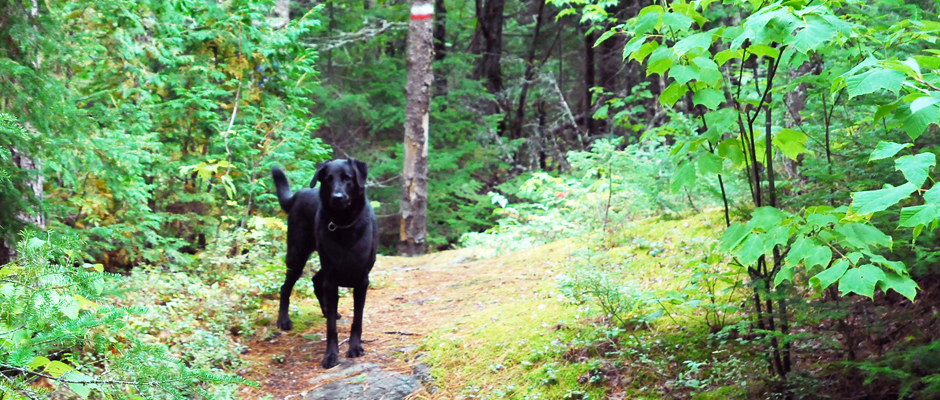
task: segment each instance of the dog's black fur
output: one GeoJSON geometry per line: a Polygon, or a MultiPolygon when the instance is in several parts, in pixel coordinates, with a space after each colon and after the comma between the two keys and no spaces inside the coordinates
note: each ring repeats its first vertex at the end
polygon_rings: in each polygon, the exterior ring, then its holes
{"type": "Polygon", "coordinates": [[[338,341],[336,328],[338,292],[338,286],[353,288],[354,314],[347,357],[359,357],[365,354],[361,344],[362,316],[369,283],[368,276],[375,262],[379,238],[378,224],[373,210],[366,196],[365,187],[368,166],[363,162],[351,158],[327,162],[319,167],[309,189],[303,189],[292,195],[288,181],[282,170],[276,167],[272,169],[278,200],[283,210],[288,213],[287,270],[285,282],[280,291],[280,305],[277,326],[283,330],[293,329],[289,315],[289,298],[295,283],[301,275],[307,260],[313,251],[318,251],[322,268],[313,276],[314,290],[322,311],[327,320],[327,350],[321,365],[328,369],[338,364],[338,341]],[[321,187],[313,188],[318,181],[321,187]]]}

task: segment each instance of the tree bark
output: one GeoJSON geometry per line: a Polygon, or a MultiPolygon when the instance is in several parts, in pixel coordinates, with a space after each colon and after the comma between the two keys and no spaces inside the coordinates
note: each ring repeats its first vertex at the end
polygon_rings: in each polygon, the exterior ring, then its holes
{"type": "Polygon", "coordinates": [[[583,122],[585,130],[589,138],[596,136],[596,125],[594,124],[592,94],[591,90],[595,85],[595,63],[594,50],[593,46],[597,38],[592,30],[584,35],[585,67],[584,77],[583,122]]]}
{"type": "MultiPolygon", "coordinates": [[[[433,25],[434,51],[434,62],[439,62],[444,60],[446,56],[446,9],[444,0],[434,0],[434,6],[435,16],[433,25]]],[[[446,74],[443,73],[434,75],[434,96],[443,96],[447,94],[447,79],[446,74]]]]}
{"type": "Polygon", "coordinates": [[[484,79],[483,84],[487,91],[494,94],[502,90],[503,86],[500,63],[501,55],[503,20],[503,15],[506,0],[475,0],[477,23],[476,31],[471,42],[471,53],[479,56],[473,71],[473,79],[484,79]]]}
{"type": "Polygon", "coordinates": [[[513,118],[510,134],[510,139],[517,139],[522,137],[522,130],[525,114],[526,98],[530,82],[534,76],[534,60],[539,33],[542,22],[542,17],[545,1],[538,1],[539,5],[535,17],[535,24],[529,51],[526,58],[524,75],[519,100],[514,119],[513,118]]]}
{"type": "Polygon", "coordinates": [[[268,17],[269,22],[274,29],[280,29],[287,25],[290,19],[290,0],[277,0],[273,11],[270,17],[268,17]]]}
{"type": "Polygon", "coordinates": [[[402,176],[403,186],[401,201],[401,223],[399,251],[402,255],[410,256],[424,254],[427,250],[427,190],[429,118],[430,93],[433,79],[431,67],[434,53],[432,29],[433,18],[433,7],[429,0],[413,0],[412,5],[408,39],[405,134],[404,143],[404,163],[402,176]]]}
{"type": "MultiPolygon", "coordinates": [[[[22,183],[25,189],[32,191],[33,198],[38,202],[42,200],[44,195],[43,190],[44,178],[41,171],[42,165],[40,161],[22,153],[15,147],[10,148],[12,162],[15,167],[21,170],[35,172],[35,176],[22,183]]],[[[40,210],[35,210],[35,215],[25,211],[19,211],[15,219],[27,226],[31,226],[43,230],[46,228],[46,220],[40,210]]],[[[15,259],[17,255],[15,247],[18,238],[14,237],[12,242],[8,242],[6,238],[0,237],[0,266],[15,259]]],[[[29,197],[27,194],[23,197],[29,197]]]]}

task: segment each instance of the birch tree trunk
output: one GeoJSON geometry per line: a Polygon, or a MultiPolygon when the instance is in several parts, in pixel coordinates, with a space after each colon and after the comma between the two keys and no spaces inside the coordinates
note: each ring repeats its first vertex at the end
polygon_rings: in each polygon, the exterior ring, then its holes
{"type": "Polygon", "coordinates": [[[286,26],[290,19],[290,0],[277,0],[273,11],[272,15],[268,18],[271,24],[272,28],[277,29],[284,28],[282,27],[286,26]]]}
{"type": "Polygon", "coordinates": [[[410,256],[424,254],[427,250],[427,229],[428,141],[430,93],[433,79],[431,67],[434,53],[432,29],[434,8],[429,0],[413,0],[412,4],[408,38],[405,135],[404,142],[404,163],[402,177],[403,187],[401,201],[401,223],[399,251],[402,255],[410,256]]]}

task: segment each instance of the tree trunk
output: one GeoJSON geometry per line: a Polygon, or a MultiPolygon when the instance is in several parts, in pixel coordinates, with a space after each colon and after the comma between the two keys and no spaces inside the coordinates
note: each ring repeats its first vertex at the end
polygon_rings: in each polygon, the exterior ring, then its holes
{"type": "Polygon", "coordinates": [[[535,24],[529,51],[526,58],[524,75],[519,100],[514,119],[513,118],[510,134],[510,139],[517,139],[522,137],[522,130],[524,119],[527,94],[530,82],[534,76],[534,59],[536,51],[536,47],[542,22],[542,17],[545,1],[539,1],[539,5],[535,17],[535,24]]]}
{"type": "Polygon", "coordinates": [[[427,0],[413,0],[411,10],[408,39],[405,136],[404,141],[404,162],[402,178],[403,186],[401,201],[401,223],[399,251],[402,255],[411,256],[426,253],[427,220],[428,150],[430,92],[433,78],[431,67],[434,52],[432,30],[434,6],[427,0]]]}
{"type": "MultiPolygon", "coordinates": [[[[34,171],[37,175],[23,182],[24,189],[32,190],[33,197],[37,202],[43,200],[43,190],[44,178],[41,171],[41,162],[35,160],[27,155],[23,154],[14,147],[10,147],[11,156],[11,161],[16,168],[27,171],[34,171]]],[[[43,230],[46,228],[46,222],[44,216],[39,210],[35,210],[35,215],[25,211],[21,211],[17,214],[16,219],[27,227],[31,226],[43,230]]],[[[18,237],[13,237],[11,242],[7,242],[6,238],[0,237],[0,266],[15,259],[17,255],[15,247],[18,237]]]]}
{"type": "MultiPolygon", "coordinates": [[[[444,0],[434,0],[434,9],[436,16],[434,20],[433,36],[434,40],[434,62],[439,62],[445,59],[446,53],[446,9],[444,0]]],[[[445,73],[441,73],[434,76],[434,96],[443,96],[447,94],[447,78],[445,73]]]]}
{"type": "Polygon", "coordinates": [[[594,50],[593,46],[597,38],[592,30],[591,32],[584,35],[585,63],[584,81],[583,118],[583,122],[585,130],[589,138],[596,136],[596,125],[594,124],[592,94],[591,90],[595,85],[595,67],[594,50]]]}
{"type": "Polygon", "coordinates": [[[268,20],[273,29],[280,29],[287,25],[290,19],[290,0],[277,0],[273,11],[268,20]]]}
{"type": "Polygon", "coordinates": [[[500,62],[501,54],[503,19],[503,15],[506,0],[475,0],[477,22],[476,31],[470,45],[471,53],[479,56],[473,71],[473,79],[484,79],[483,84],[487,91],[494,94],[503,89],[500,62]]]}

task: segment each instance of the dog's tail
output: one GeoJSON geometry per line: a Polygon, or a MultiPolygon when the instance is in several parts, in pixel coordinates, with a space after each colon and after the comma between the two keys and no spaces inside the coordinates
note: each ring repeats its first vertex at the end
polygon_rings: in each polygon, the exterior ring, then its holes
{"type": "Polygon", "coordinates": [[[294,201],[294,198],[291,192],[289,181],[281,168],[274,166],[276,167],[272,167],[272,176],[275,184],[277,197],[281,207],[285,212],[289,212],[294,201]]]}

